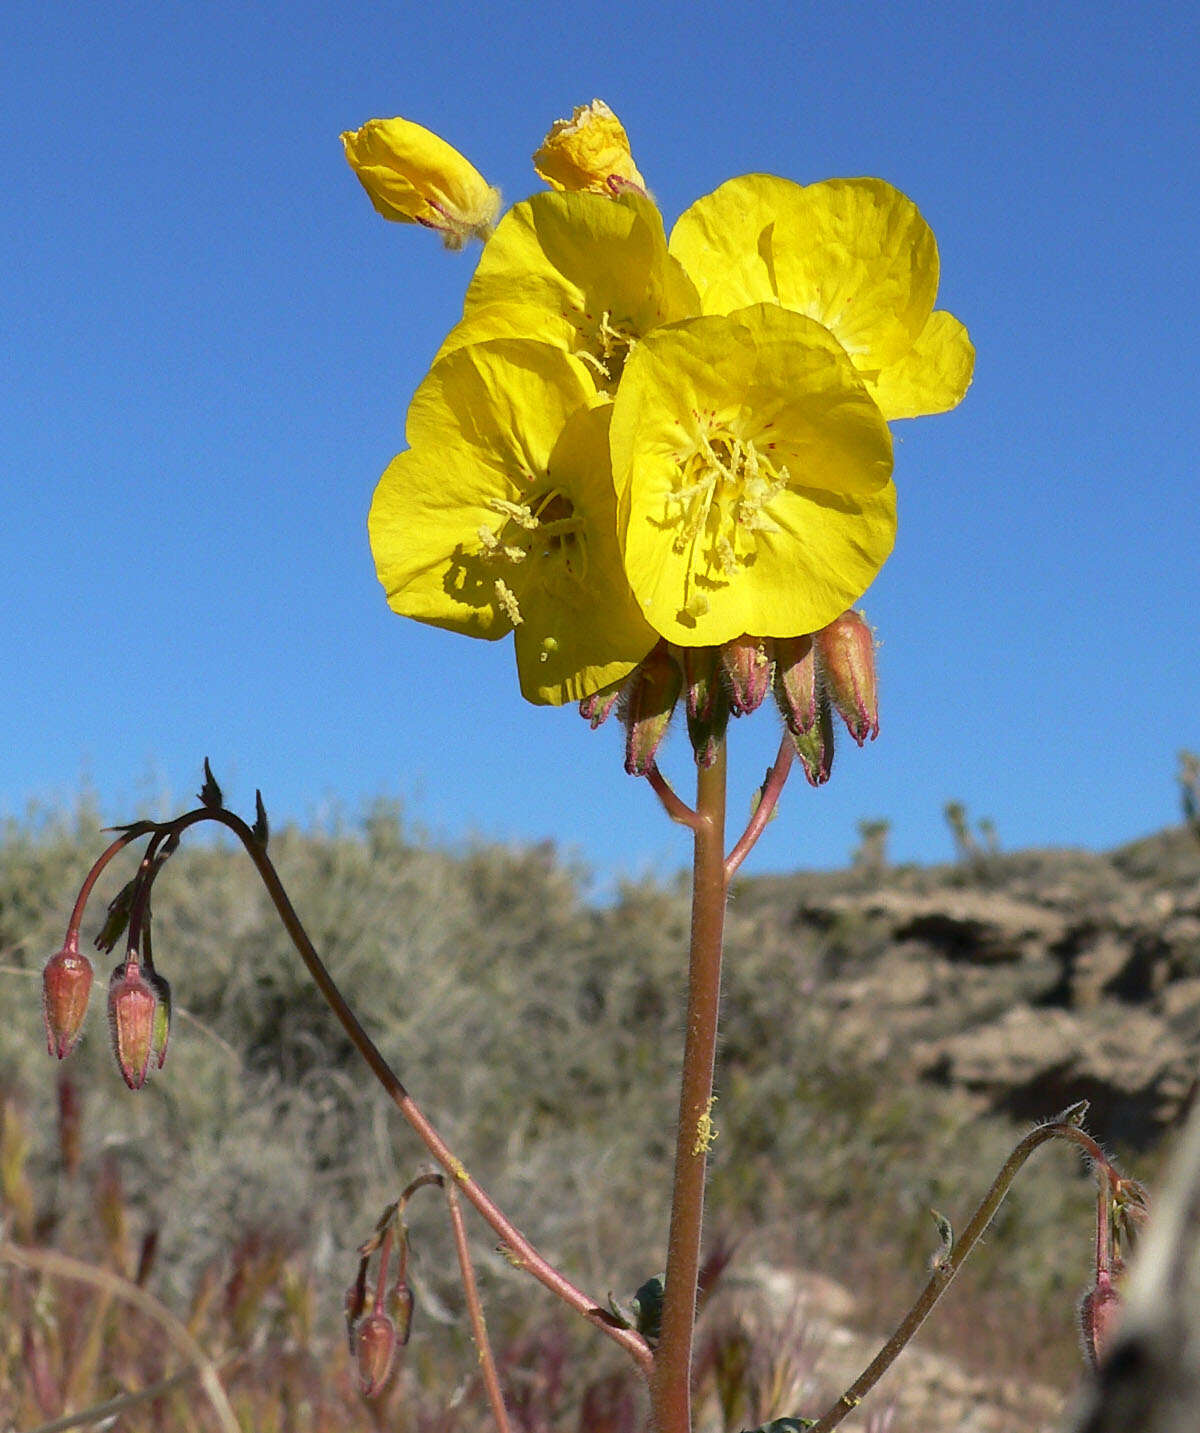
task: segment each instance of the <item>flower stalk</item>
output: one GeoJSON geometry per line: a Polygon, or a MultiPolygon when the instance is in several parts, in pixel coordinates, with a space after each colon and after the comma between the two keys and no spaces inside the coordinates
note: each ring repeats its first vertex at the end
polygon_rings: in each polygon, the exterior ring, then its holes
{"type": "Polygon", "coordinates": [[[694,857],[693,900],[686,1028],[661,1333],[650,1383],[655,1433],[691,1433],[690,1382],[707,1158],[715,1133],[711,1118],[725,910],[728,887],[725,862],[726,744],[721,740],[711,767],[698,767],[694,857]]]}

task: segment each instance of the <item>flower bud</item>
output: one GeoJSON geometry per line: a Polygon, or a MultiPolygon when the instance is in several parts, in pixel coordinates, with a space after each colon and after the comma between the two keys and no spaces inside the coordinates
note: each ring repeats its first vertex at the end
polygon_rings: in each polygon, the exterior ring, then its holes
{"type": "Polygon", "coordinates": [[[875,646],[873,633],[860,612],[849,610],[816,634],[814,638],[825,683],[834,706],[845,721],[850,732],[861,747],[869,735],[873,741],[879,731],[877,682],[874,652],[875,646]]]}
{"type": "Polygon", "coordinates": [[[43,1008],[48,1051],[61,1060],[71,1051],[77,1041],[86,1011],[93,978],[93,967],[88,958],[79,953],[75,939],[70,936],[64,947],[49,959],[43,971],[43,1008]]]}
{"type": "Polygon", "coordinates": [[[706,769],[713,764],[726,729],[730,712],[730,702],[722,676],[719,649],[711,647],[677,648],[677,658],[682,661],[688,731],[697,766],[706,769]]]}
{"type": "Polygon", "coordinates": [[[1112,1276],[1106,1269],[1097,1273],[1096,1284],[1083,1299],[1080,1308],[1080,1319],[1086,1355],[1093,1369],[1098,1369],[1111,1349],[1121,1311],[1122,1300],[1112,1281],[1112,1276]]]}
{"type": "Polygon", "coordinates": [[[377,210],[385,219],[419,224],[439,231],[447,248],[460,250],[468,237],[488,238],[500,207],[500,195],[460,153],[431,131],[400,117],[370,120],[358,130],[341,134],[347,159],[377,210]]]}
{"type": "Polygon", "coordinates": [[[152,1048],[151,1052],[156,1068],[161,1069],[165,1062],[169,1034],[172,1005],[171,992],[169,982],[155,971],[147,969],[144,973],[145,980],[156,1000],[152,1026],[152,1048]]]}
{"type": "Polygon", "coordinates": [[[390,1298],[390,1313],[396,1325],[398,1343],[403,1346],[408,1343],[411,1331],[414,1303],[413,1293],[407,1282],[401,1277],[395,1285],[390,1298]]]}
{"type": "Polygon", "coordinates": [[[155,1046],[158,999],[145,978],[136,959],[130,958],[115,968],[110,980],[108,1002],[109,1018],[114,1052],[126,1085],[133,1090],[138,1090],[144,1085],[155,1046]]]}
{"type": "Polygon", "coordinates": [[[794,735],[810,732],[819,718],[815,655],[812,636],[805,635],[774,640],[775,656],[774,692],[777,704],[790,732],[794,735]]]}
{"type": "Polygon", "coordinates": [[[834,734],[831,711],[827,698],[822,693],[818,699],[818,711],[816,720],[807,732],[791,731],[793,743],[809,784],[815,787],[825,783],[830,778],[834,753],[834,734]]]}
{"type": "Polygon", "coordinates": [[[627,682],[624,718],[627,730],[625,769],[630,775],[645,776],[654,764],[656,752],[667,732],[682,686],[682,672],[664,643],[659,643],[644,659],[627,682]]]}
{"type": "Polygon", "coordinates": [[[623,684],[618,683],[581,699],[579,706],[580,715],[591,724],[591,729],[595,730],[605,722],[616,704],[621,692],[623,684]]]}
{"type": "Polygon", "coordinates": [[[374,1397],[381,1392],[391,1372],[397,1345],[397,1331],[390,1317],[376,1311],[363,1319],[357,1326],[355,1333],[355,1354],[361,1392],[366,1397],[374,1397]]]}
{"type": "Polygon", "coordinates": [[[558,119],[533,157],[534,166],[539,176],[554,189],[562,191],[588,191],[612,196],[628,189],[646,193],[644,180],[634,164],[627,135],[619,119],[603,101],[596,99],[589,105],[575,107],[569,120],[558,119]]]}
{"type": "Polygon", "coordinates": [[[721,662],[730,686],[732,715],[739,716],[752,713],[761,705],[771,687],[773,645],[770,640],[744,635],[722,645],[721,662]]]}

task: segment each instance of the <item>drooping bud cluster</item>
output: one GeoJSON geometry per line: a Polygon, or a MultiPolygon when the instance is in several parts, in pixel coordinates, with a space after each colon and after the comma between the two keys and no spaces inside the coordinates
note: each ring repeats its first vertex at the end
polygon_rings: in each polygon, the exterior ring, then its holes
{"type": "Polygon", "coordinates": [[[410,1336],[414,1304],[413,1294],[406,1278],[408,1243],[407,1230],[400,1216],[403,1201],[388,1207],[376,1228],[374,1235],[359,1247],[360,1261],[355,1280],[347,1292],[345,1306],[350,1349],[355,1359],[361,1392],[368,1398],[379,1397],[391,1378],[399,1349],[407,1344],[410,1336]],[[369,1307],[367,1285],[371,1260],[377,1251],[379,1256],[374,1295],[369,1307]],[[397,1266],[395,1280],[390,1282],[394,1246],[397,1266]]]}
{"type": "Polygon", "coordinates": [[[247,827],[226,811],[221,791],[206,758],[203,784],[197,797],[202,807],[170,822],[139,821],[116,829],[121,833],[88,871],[71,916],[63,947],[48,960],[43,970],[43,1009],[49,1054],[61,1059],[71,1052],[81,1033],[94,976],[92,962],[78,951],[79,931],[89,897],[108,862],[138,837],[149,837],[137,874],[117,891],[110,903],[94,943],[98,950],[111,953],[124,935],[127,953],[111,974],[106,1000],[112,1047],[122,1076],[130,1090],[141,1090],[152,1068],[163,1068],[169,1039],[172,1003],[170,983],[156,970],[151,941],[151,893],[155,879],[180,844],[183,831],[201,819],[209,817],[242,825],[248,840],[265,847],[270,833],[261,794],[256,792],[256,815],[253,827],[247,827]]]}
{"type": "Polygon", "coordinates": [[[596,729],[616,707],[626,728],[626,770],[634,776],[650,773],[680,697],[684,698],[689,738],[698,767],[711,766],[730,718],[752,714],[772,692],[810,784],[821,785],[830,777],[834,746],[832,714],[837,711],[859,746],[879,733],[874,634],[860,612],[848,611],[817,633],[787,638],[740,637],[717,647],[675,647],[661,641],[625,681],[582,700],[579,711],[596,729]]]}

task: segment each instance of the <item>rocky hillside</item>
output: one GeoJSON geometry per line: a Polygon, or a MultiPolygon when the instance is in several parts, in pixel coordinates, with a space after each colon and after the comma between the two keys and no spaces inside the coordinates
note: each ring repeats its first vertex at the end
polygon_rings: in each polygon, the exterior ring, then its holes
{"type": "Polygon", "coordinates": [[[1149,1149],[1178,1121],[1200,1075],[1200,844],[1182,827],[1106,854],[1053,850],[986,856],[966,865],[882,870],[867,878],[854,872],[748,881],[739,895],[739,912],[787,940],[788,933],[826,943],[823,977],[813,994],[838,1015],[829,1032],[844,1059],[899,1060],[917,1081],[963,1090],[980,1111],[1024,1121],[1041,1119],[1082,1098],[1092,1102],[1087,1125],[1100,1140],[1131,1150],[1149,1149]]]}

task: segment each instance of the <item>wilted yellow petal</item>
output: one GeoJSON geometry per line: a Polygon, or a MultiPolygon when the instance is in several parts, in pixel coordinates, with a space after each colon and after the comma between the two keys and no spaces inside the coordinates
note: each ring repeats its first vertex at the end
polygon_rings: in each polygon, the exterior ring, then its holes
{"type": "Polygon", "coordinates": [[[885,422],[840,345],[821,324],[765,304],[728,317],[711,316],[680,323],[648,335],[631,356],[614,402],[611,442],[622,548],[630,583],[651,626],[669,640],[683,646],[717,645],[747,632],[762,636],[791,636],[820,629],[861,596],[891,549],[895,528],[891,443],[885,422]]]}
{"type": "Polygon", "coordinates": [[[431,131],[404,118],[372,119],[356,131],[341,134],[347,159],[378,212],[389,220],[417,223],[440,232],[448,248],[460,248],[468,237],[486,238],[492,229],[500,206],[500,195],[459,152],[431,131]]]}
{"type": "Polygon", "coordinates": [[[596,99],[589,105],[575,107],[571,119],[556,121],[533,158],[536,171],[545,182],[560,191],[588,191],[611,196],[632,186],[645,193],[645,183],[633,161],[626,131],[613,111],[602,100],[596,99]]]}

